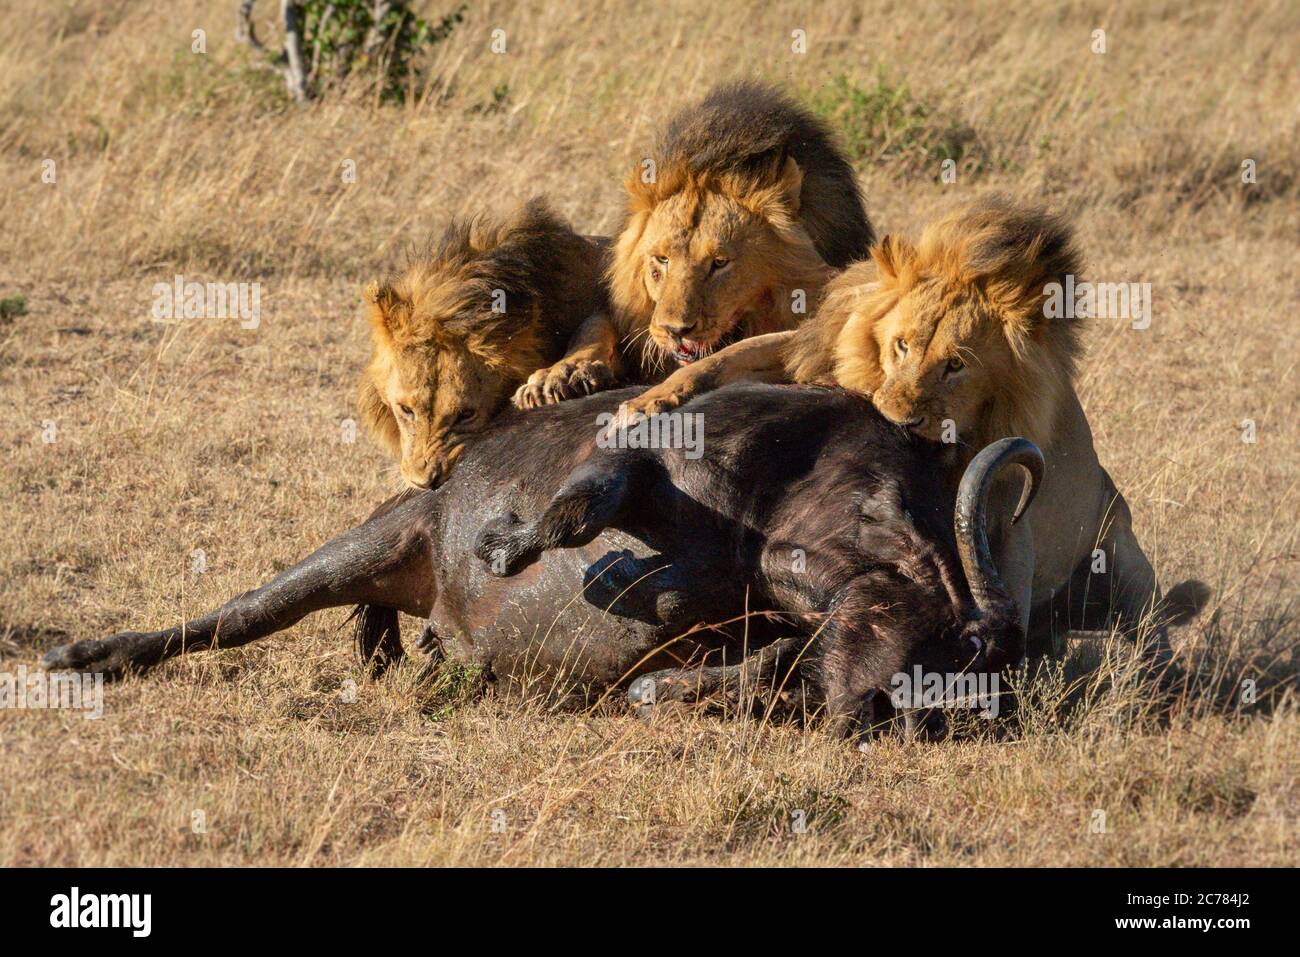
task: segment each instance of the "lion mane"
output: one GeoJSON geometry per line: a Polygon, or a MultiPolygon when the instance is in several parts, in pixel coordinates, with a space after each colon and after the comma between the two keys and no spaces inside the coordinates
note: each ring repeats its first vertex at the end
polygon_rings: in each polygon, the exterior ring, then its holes
{"type": "MultiPolygon", "coordinates": [[[[874,236],[852,168],[837,149],[828,129],[814,116],[765,84],[744,82],[721,86],[668,121],[648,163],[637,163],[624,181],[630,204],[606,276],[616,330],[626,341],[649,326],[655,306],[644,281],[645,261],[636,253],[653,211],[669,198],[684,194],[688,211],[700,208],[712,193],[722,194],[766,220],[778,239],[777,251],[759,265],[781,289],[805,289],[808,294],[808,313],[812,312],[824,284],[836,270],[866,255],[874,236]]],[[[747,328],[746,335],[779,330],[747,328]]]]}
{"type": "Polygon", "coordinates": [[[786,355],[787,373],[794,382],[832,383],[872,395],[885,380],[877,327],[904,296],[920,297],[919,314],[956,316],[959,335],[970,337],[981,323],[993,323],[1007,349],[977,358],[995,365],[991,392],[985,396],[979,434],[966,437],[976,449],[1003,435],[1022,435],[1045,446],[1050,442],[1052,425],[1061,402],[1072,394],[1076,362],[1080,349],[1078,319],[1046,318],[1043,305],[1049,283],[1064,283],[1067,274],[1078,276],[1081,264],[1069,226],[1061,217],[996,196],[983,197],[928,224],[916,245],[889,235],[871,250],[871,259],[851,266],[827,287],[820,310],[797,330],[786,355]]]}
{"type": "MultiPolygon", "coordinates": [[[[487,214],[451,221],[440,235],[423,248],[408,255],[406,264],[381,282],[373,282],[364,291],[374,351],[359,388],[358,412],[379,443],[395,454],[400,451],[400,430],[383,390],[386,376],[397,361],[420,364],[431,380],[441,353],[451,349],[466,350],[474,361],[514,388],[534,370],[556,359],[581,319],[603,307],[602,250],[598,243],[579,235],[540,198],[534,198],[505,219],[487,214]]],[[[500,406],[508,397],[508,392],[498,396],[469,398],[500,406]]]]}

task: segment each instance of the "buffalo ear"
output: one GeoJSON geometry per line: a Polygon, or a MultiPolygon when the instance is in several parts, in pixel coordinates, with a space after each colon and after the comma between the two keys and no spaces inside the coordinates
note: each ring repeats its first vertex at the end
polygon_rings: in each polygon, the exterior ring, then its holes
{"type": "Polygon", "coordinates": [[[882,282],[896,283],[916,256],[916,248],[905,239],[887,234],[870,250],[870,254],[876,265],[882,282]]]}
{"type": "Polygon", "coordinates": [[[401,451],[400,431],[395,417],[388,403],[375,384],[373,373],[368,369],[360,384],[357,397],[357,407],[358,415],[375,440],[393,456],[400,456],[401,451]]]}

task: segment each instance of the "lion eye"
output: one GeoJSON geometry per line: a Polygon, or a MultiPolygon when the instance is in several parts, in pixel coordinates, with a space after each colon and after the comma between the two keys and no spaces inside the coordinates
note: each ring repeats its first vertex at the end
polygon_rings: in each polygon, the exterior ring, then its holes
{"type": "Polygon", "coordinates": [[[899,338],[895,343],[897,352],[902,356],[906,355],[908,351],[908,345],[905,339],[899,338]]]}
{"type": "Polygon", "coordinates": [[[657,255],[652,257],[654,261],[661,265],[666,266],[669,261],[668,257],[664,256],[659,256],[657,255]]]}
{"type": "Polygon", "coordinates": [[[954,373],[962,370],[965,366],[964,361],[958,357],[953,357],[948,360],[947,367],[947,372],[954,373]]]}
{"type": "Polygon", "coordinates": [[[466,423],[475,416],[475,410],[471,409],[464,409],[459,412],[455,421],[457,425],[466,423]]]}
{"type": "Polygon", "coordinates": [[[403,415],[408,417],[413,416],[414,413],[412,408],[404,404],[399,404],[398,408],[403,415]]]}
{"type": "Polygon", "coordinates": [[[728,259],[719,257],[712,260],[711,271],[716,272],[724,268],[730,264],[730,260],[728,259]]]}

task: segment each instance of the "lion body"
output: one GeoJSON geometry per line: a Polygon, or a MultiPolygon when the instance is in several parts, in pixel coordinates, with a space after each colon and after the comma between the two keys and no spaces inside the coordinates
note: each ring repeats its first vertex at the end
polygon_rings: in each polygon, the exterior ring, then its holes
{"type": "Polygon", "coordinates": [[[916,246],[887,236],[871,253],[875,263],[852,266],[829,288],[817,317],[792,334],[785,350],[786,375],[795,382],[829,381],[869,395],[885,417],[930,439],[953,444],[951,477],[955,483],[971,456],[996,439],[1017,434],[1035,442],[1044,452],[1047,470],[1028,520],[1014,525],[1008,520],[1019,492],[1019,479],[1005,479],[998,490],[1002,519],[993,530],[994,555],[1031,628],[1030,647],[1062,649],[1063,632],[1071,627],[1104,628],[1117,623],[1130,633],[1149,621],[1163,646],[1164,627],[1152,616],[1162,601],[1153,570],[1132,532],[1130,509],[1097,458],[1091,431],[1073,385],[1080,330],[1077,318],[1048,318],[1042,305],[1049,285],[1080,273],[1070,227],[1059,218],[994,197],[977,200],[927,226],[916,246]]]}
{"type": "Polygon", "coordinates": [[[515,401],[526,407],[590,392],[593,380],[603,387],[620,379],[645,383],[660,381],[677,366],[700,359],[736,340],[792,328],[815,310],[823,288],[837,269],[866,254],[874,237],[852,169],[837,149],[829,132],[815,117],[769,87],[751,82],[721,86],[668,121],[651,155],[634,167],[625,182],[630,204],[607,270],[611,310],[603,325],[589,327],[572,345],[564,363],[538,373],[515,401]],[[569,385],[574,376],[582,377],[582,390],[569,385]]]}
{"type": "Polygon", "coordinates": [[[559,358],[573,333],[585,319],[604,310],[603,241],[578,235],[539,200],[533,200],[505,219],[486,216],[451,223],[439,238],[385,283],[372,283],[365,292],[372,335],[373,355],[363,375],[358,398],[359,414],[379,443],[401,459],[403,477],[414,486],[434,485],[453,465],[467,437],[481,430],[531,372],[559,358]]]}
{"type": "Polygon", "coordinates": [[[651,158],[653,175],[647,183],[645,164],[636,166],[626,181],[631,208],[617,241],[608,274],[613,320],[623,342],[641,341],[646,347],[628,363],[634,376],[644,382],[661,379],[675,335],[701,342],[705,354],[720,342],[791,328],[812,311],[833,271],[866,254],[874,237],[854,174],[823,125],[810,114],[766,86],[746,83],[722,86],[669,120],[651,158]],[[722,252],[733,275],[719,283],[708,267],[722,252]],[[669,261],[661,267],[653,259],[658,252],[669,261]]]}

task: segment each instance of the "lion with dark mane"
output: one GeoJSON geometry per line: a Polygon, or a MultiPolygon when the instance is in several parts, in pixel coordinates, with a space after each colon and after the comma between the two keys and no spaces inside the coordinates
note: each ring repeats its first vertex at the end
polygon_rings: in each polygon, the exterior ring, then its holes
{"type": "Polygon", "coordinates": [[[853,172],[822,122],[771,88],[753,82],[717,87],[699,103],[681,111],[667,125],[652,155],[634,167],[625,180],[630,205],[606,272],[611,311],[584,323],[561,362],[537,371],[514,397],[517,406],[531,407],[605,389],[619,381],[652,382],[735,341],[759,334],[791,329],[815,309],[826,283],[843,267],[866,254],[874,237],[853,172]]]}
{"type": "Polygon", "coordinates": [[[400,459],[403,478],[414,487],[434,486],[448,474],[469,438],[482,430],[531,372],[556,360],[581,322],[605,308],[601,273],[605,241],[581,236],[536,198],[505,219],[486,216],[451,222],[439,238],[387,281],[371,283],[364,292],[373,343],[373,356],[362,378],[358,399],[359,414],[379,443],[400,459]]]}

